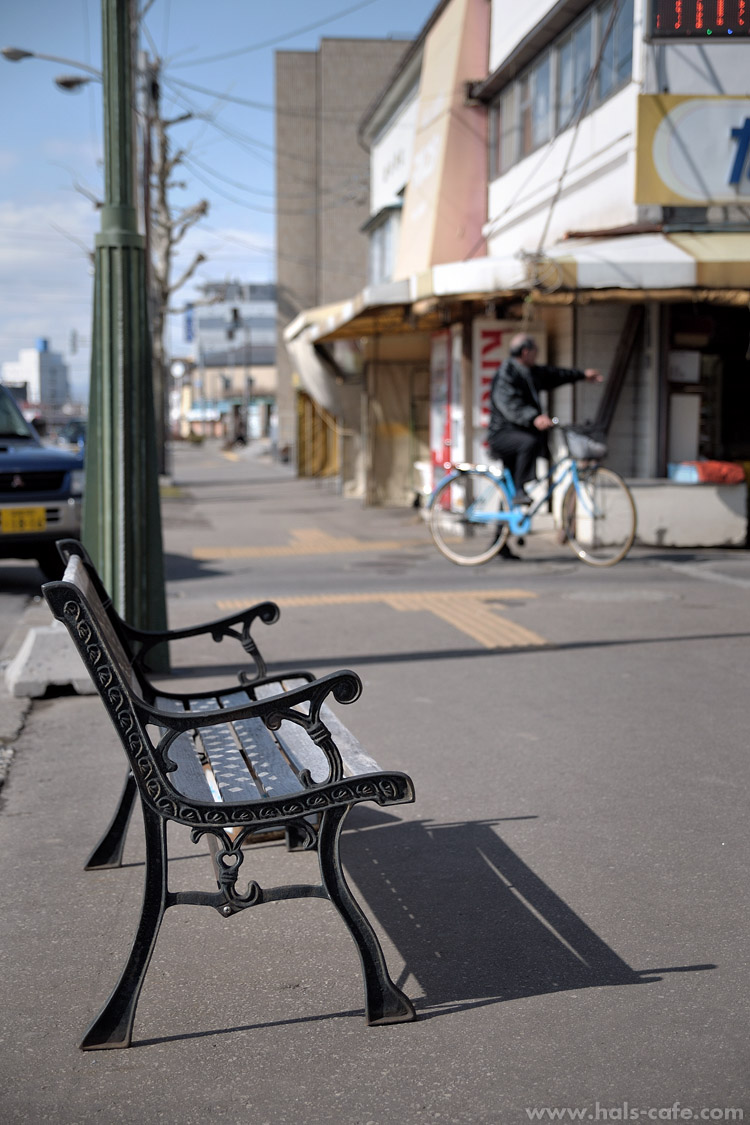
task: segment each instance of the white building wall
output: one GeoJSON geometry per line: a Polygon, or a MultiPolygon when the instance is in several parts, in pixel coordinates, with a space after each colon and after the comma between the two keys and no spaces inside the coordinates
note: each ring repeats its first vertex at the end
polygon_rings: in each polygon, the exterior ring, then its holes
{"type": "Polygon", "coordinates": [[[490,39],[489,68],[490,74],[498,67],[555,4],[545,0],[529,0],[524,5],[507,0],[492,0],[490,39]]]}
{"type": "Polygon", "coordinates": [[[713,42],[709,45],[643,44],[641,52],[643,79],[643,93],[660,93],[704,95],[733,94],[750,95],[750,43],[713,42]]]}
{"type": "Polygon", "coordinates": [[[15,361],[7,361],[2,364],[2,382],[10,384],[27,384],[27,391],[30,401],[39,401],[39,374],[38,353],[32,349],[22,349],[19,353],[19,359],[15,361]]]}
{"type": "Polygon", "coordinates": [[[371,179],[371,196],[370,209],[372,215],[376,215],[384,208],[397,203],[408,179],[411,163],[417,116],[417,88],[415,87],[372,144],[370,169],[371,179]]]}
{"type": "MultiPolygon", "coordinates": [[[[629,85],[583,117],[578,126],[570,128],[490,182],[488,204],[488,251],[491,256],[509,256],[521,251],[535,252],[560,240],[568,232],[616,227],[648,218],[661,218],[634,204],[637,99],[639,92],[702,95],[731,94],[750,95],[750,43],[649,44],[643,40],[648,0],[634,0],[633,76],[629,85]]],[[[508,0],[492,0],[491,72],[503,62],[532,27],[556,6],[555,0],[536,0],[520,9],[508,0]]]]}
{"type": "Polygon", "coordinates": [[[635,166],[635,126],[637,87],[632,84],[582,120],[579,130],[569,129],[513,167],[489,186],[488,252],[492,256],[510,256],[520,251],[535,252],[556,242],[571,230],[606,228],[636,221],[638,211],[633,201],[635,166]]]}
{"type": "Polygon", "coordinates": [[[36,348],[20,349],[18,360],[4,363],[2,369],[3,381],[9,383],[26,383],[29,403],[57,407],[65,406],[70,397],[67,367],[60,354],[36,348]]]}

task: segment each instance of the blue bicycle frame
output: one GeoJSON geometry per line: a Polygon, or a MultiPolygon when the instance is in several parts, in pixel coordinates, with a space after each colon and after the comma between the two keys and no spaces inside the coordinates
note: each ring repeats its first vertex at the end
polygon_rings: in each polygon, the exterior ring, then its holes
{"type": "Polygon", "coordinates": [[[465,463],[454,465],[449,473],[437,484],[428,501],[428,508],[431,508],[436,494],[445,484],[460,480],[470,469],[492,478],[499,486],[508,505],[508,510],[485,511],[478,505],[471,504],[464,514],[468,522],[489,524],[503,522],[508,524],[511,535],[518,537],[529,533],[534,515],[548,502],[556,489],[569,477],[574,484],[579,500],[587,503],[586,493],[579,489],[580,478],[576,461],[567,455],[551,465],[547,476],[549,484],[546,493],[528,507],[514,506],[512,499],[517,492],[510,472],[506,467],[499,475],[487,465],[476,465],[465,463]]]}

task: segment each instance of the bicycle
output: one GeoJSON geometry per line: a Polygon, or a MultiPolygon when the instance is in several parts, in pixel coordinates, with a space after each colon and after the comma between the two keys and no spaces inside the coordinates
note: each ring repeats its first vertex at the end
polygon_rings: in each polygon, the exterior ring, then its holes
{"type": "Polygon", "coordinates": [[[428,501],[430,531],[436,546],[451,562],[465,566],[480,565],[493,557],[502,549],[510,534],[520,538],[530,532],[533,518],[558,488],[568,481],[561,508],[563,534],[571,549],[583,562],[596,567],[611,566],[623,559],[633,544],[636,528],[636,508],[631,494],[621,475],[597,463],[607,449],[553,418],[553,425],[565,435],[565,453],[550,466],[546,481],[535,481],[534,485],[546,488],[543,495],[534,497],[527,508],[513,503],[516,492],[511,473],[507,469],[497,472],[487,465],[446,463],[448,473],[435,488],[428,501]],[[570,453],[569,441],[577,446],[575,457],[570,453]]]}

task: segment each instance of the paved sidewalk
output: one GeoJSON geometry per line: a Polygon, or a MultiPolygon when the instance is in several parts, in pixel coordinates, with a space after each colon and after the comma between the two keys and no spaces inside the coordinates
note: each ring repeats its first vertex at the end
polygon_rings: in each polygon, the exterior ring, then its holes
{"type": "MultiPolygon", "coordinates": [[[[536,538],[524,549],[535,562],[462,573],[437,557],[417,512],[365,510],[247,450],[228,461],[211,448],[180,452],[164,518],[170,625],[219,616],[228,602],[275,596],[283,602],[281,622],[260,635],[272,661],[300,652],[324,672],[355,652],[367,689],[346,719],[382,764],[415,774],[417,804],[387,810],[365,807],[353,813],[341,847],[347,872],[375,919],[392,975],[414,1000],[420,1017],[415,1024],[366,1028],[355,947],[329,903],[315,901],[276,902],[225,921],[213,911],[181,906],[167,912],[136,1016],[131,1050],[81,1054],[75,1045],[115,982],[132,940],[143,879],[142,826],[136,813],[121,870],[85,873],[82,863],[110,816],[125,766],[98,698],[62,694],[11,710],[1,698],[2,728],[18,734],[8,783],[0,793],[0,1112],[4,1123],[155,1125],[442,1122],[517,1125],[550,1107],[594,1120],[636,1120],[624,1108],[665,1113],[673,1107],[749,1109],[746,1014],[746,722],[734,675],[746,646],[746,557],[651,558],[595,579],[550,539],[536,538]],[[544,644],[505,648],[461,630],[444,605],[448,593],[470,596],[484,615],[540,635],[544,644]],[[677,647],[699,629],[675,623],[676,590],[689,589],[706,647],[677,647]],[[516,700],[498,725],[492,713],[501,693],[516,700]],[[682,565],[718,575],[699,583],[682,565]],[[727,579],[736,583],[737,602],[726,604],[727,579]],[[572,642],[562,656],[552,646],[563,637],[572,642]]],[[[264,885],[314,880],[315,856],[266,845],[247,855],[246,874],[264,885]]],[[[179,888],[213,889],[207,850],[178,829],[169,838],[179,888]]],[[[201,660],[226,678],[238,664],[211,641],[175,661],[195,687],[201,660]]],[[[24,624],[47,610],[29,608],[24,624]]]]}

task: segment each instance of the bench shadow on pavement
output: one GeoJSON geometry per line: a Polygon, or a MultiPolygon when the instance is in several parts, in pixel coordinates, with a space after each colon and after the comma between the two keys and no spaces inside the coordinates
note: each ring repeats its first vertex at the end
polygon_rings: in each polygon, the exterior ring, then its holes
{"type": "Polygon", "coordinates": [[[519,998],[581,988],[652,983],[661,980],[660,974],[714,969],[714,964],[638,969],[631,968],[504,842],[499,832],[503,820],[474,821],[440,824],[428,821],[402,822],[380,810],[359,807],[349,818],[352,827],[342,844],[342,858],[353,880],[362,888],[367,905],[403,957],[405,966],[398,983],[403,987],[411,975],[424,993],[415,1003],[421,1019],[519,998]]]}
{"type": "MultiPolygon", "coordinates": [[[[517,999],[574,989],[655,983],[668,973],[707,971],[717,967],[710,963],[637,970],[627,965],[497,834],[503,821],[526,820],[534,816],[439,824],[429,821],[401,821],[383,810],[359,805],[346,820],[341,856],[347,875],[357,887],[367,911],[402,956],[405,966],[395,982],[411,996],[420,1021],[517,999]]],[[[361,1019],[361,1010],[350,1009],[278,1020],[261,1019],[239,1026],[223,1026],[136,1040],[133,1049],[164,1043],[346,1018],[361,1019]]],[[[195,854],[176,858],[195,859],[195,854]]]]}

